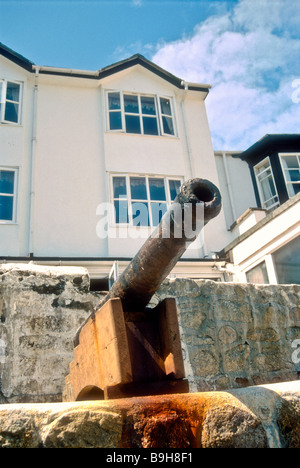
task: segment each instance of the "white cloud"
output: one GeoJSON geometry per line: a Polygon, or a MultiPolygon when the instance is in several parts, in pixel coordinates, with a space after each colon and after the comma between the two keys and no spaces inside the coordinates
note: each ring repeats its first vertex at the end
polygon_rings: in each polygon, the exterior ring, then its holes
{"type": "Polygon", "coordinates": [[[233,10],[222,15],[211,17],[196,27],[191,36],[168,44],[160,45],[152,60],[164,68],[188,81],[207,83],[211,83],[213,87],[206,101],[208,116],[215,149],[245,149],[267,133],[300,133],[300,105],[292,101],[293,90],[292,84],[295,79],[300,78],[300,36],[298,32],[300,20],[300,0],[240,0],[233,10]]]}

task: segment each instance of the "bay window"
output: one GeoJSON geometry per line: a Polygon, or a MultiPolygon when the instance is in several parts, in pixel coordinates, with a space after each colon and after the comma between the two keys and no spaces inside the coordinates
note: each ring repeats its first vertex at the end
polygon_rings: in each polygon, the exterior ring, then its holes
{"type": "Polygon", "coordinates": [[[114,91],[107,92],[108,102],[108,127],[110,131],[116,131],[133,134],[175,136],[174,116],[173,105],[171,99],[163,97],[136,94],[114,91]]]}
{"type": "Polygon", "coordinates": [[[150,176],[130,175],[112,175],[111,179],[112,185],[112,196],[114,207],[114,222],[117,224],[130,224],[133,226],[157,226],[170,205],[175,198],[181,185],[181,179],[175,178],[150,176]]]}
{"type": "Polygon", "coordinates": [[[0,117],[1,123],[10,123],[19,124],[20,122],[21,91],[21,84],[17,82],[2,80],[0,80],[0,117]]]}

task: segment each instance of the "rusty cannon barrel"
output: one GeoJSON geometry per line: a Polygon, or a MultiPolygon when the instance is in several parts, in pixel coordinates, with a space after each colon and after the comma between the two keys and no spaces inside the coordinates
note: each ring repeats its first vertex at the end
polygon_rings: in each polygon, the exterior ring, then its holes
{"type": "Polygon", "coordinates": [[[70,373],[66,378],[66,394],[75,399],[91,399],[91,392],[99,398],[120,398],[147,395],[173,393],[188,393],[189,387],[185,375],[175,298],[166,298],[154,308],[147,307],[153,295],[171,271],[180,257],[196,238],[205,224],[220,213],[221,205],[221,198],[218,188],[208,180],[194,179],[184,183],[170,208],[162,218],[159,224],[121,275],[115,282],[108,293],[77,332],[74,342],[74,359],[70,366],[70,373]]]}
{"type": "Polygon", "coordinates": [[[113,285],[109,292],[99,305],[98,309],[110,299],[117,297],[121,299],[124,313],[138,311],[146,307],[154,293],[176,264],[178,260],[186,250],[189,244],[195,240],[204,225],[219,214],[221,207],[221,196],[217,187],[208,180],[196,178],[183,183],[179,192],[169,210],[163,217],[160,223],[124,271],[113,285]]]}

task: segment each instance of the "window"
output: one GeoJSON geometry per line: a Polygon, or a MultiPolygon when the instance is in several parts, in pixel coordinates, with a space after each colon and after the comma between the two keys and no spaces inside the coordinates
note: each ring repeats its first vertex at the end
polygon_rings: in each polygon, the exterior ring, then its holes
{"type": "Polygon", "coordinates": [[[280,284],[300,284],[300,235],[282,247],[273,253],[273,260],[275,265],[278,282],[280,284]]]}
{"type": "Polygon", "coordinates": [[[247,282],[249,283],[260,284],[269,284],[269,280],[265,261],[264,261],[258,265],[247,272],[246,273],[247,282]]]}
{"type": "Polygon", "coordinates": [[[0,169],[0,221],[9,222],[13,222],[15,219],[15,211],[16,189],[16,170],[0,169]]]}
{"type": "Polygon", "coordinates": [[[273,174],[269,158],[267,158],[254,167],[261,203],[263,208],[268,210],[275,207],[279,205],[279,200],[276,187],[274,180],[273,174]]]}
{"type": "Polygon", "coordinates": [[[300,154],[290,154],[286,155],[283,154],[279,155],[282,167],[286,185],[289,197],[292,197],[297,194],[300,190],[300,154]]]}
{"type": "Polygon", "coordinates": [[[17,124],[20,123],[20,112],[21,90],[21,84],[16,82],[12,82],[3,80],[0,80],[0,115],[1,123],[13,123],[17,124]]]}
{"type": "Polygon", "coordinates": [[[116,224],[130,224],[134,226],[157,226],[171,203],[175,198],[181,185],[181,179],[162,177],[131,175],[112,175],[112,182],[113,199],[115,215],[114,220],[116,224]]]}
{"type": "Polygon", "coordinates": [[[169,99],[163,98],[159,98],[160,100],[161,119],[162,123],[162,133],[165,135],[174,135],[173,119],[172,118],[171,103],[169,99]]]}
{"type": "Polygon", "coordinates": [[[111,91],[108,94],[108,122],[109,130],[113,131],[117,131],[134,134],[175,136],[174,120],[172,106],[172,102],[169,98],[134,94],[111,91]]]}

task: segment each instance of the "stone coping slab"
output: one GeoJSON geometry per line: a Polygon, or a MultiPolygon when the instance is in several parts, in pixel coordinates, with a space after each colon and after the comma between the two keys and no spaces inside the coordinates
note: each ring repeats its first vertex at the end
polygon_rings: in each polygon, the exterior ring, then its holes
{"type": "Polygon", "coordinates": [[[120,448],[181,449],[204,448],[300,448],[300,381],[294,381],[277,384],[255,386],[236,390],[130,398],[115,400],[105,400],[80,402],[0,405],[0,448],[98,448],[115,449],[120,448]]]}

